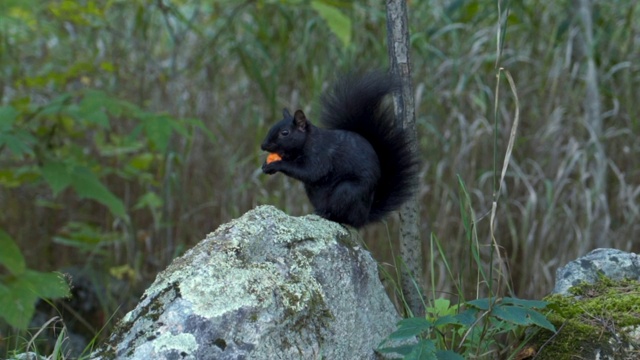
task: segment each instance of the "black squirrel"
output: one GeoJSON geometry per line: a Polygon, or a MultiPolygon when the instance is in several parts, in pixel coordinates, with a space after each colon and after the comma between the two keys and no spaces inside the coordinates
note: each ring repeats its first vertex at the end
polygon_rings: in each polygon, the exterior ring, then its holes
{"type": "Polygon", "coordinates": [[[330,220],[350,225],[359,228],[369,223],[379,221],[387,214],[397,209],[412,196],[417,184],[418,163],[417,156],[410,145],[410,136],[397,124],[391,104],[383,102],[384,97],[399,88],[398,81],[382,71],[372,71],[359,76],[351,74],[340,78],[321,98],[322,111],[320,119],[325,128],[315,127],[299,109],[292,116],[287,109],[283,109],[283,118],[270,129],[261,147],[271,154],[261,168],[265,174],[273,174],[279,172],[303,182],[309,199],[314,207],[316,214],[330,220]]]}

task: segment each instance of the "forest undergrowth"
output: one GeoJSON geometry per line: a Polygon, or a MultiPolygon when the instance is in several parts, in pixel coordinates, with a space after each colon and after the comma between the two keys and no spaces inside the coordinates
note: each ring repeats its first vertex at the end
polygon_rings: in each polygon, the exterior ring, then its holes
{"type": "MultiPolygon", "coordinates": [[[[163,6],[154,1],[63,1],[7,0],[0,5],[0,193],[3,209],[0,215],[0,237],[15,242],[28,268],[44,272],[71,270],[87,274],[87,285],[102,294],[81,318],[84,328],[96,332],[131,308],[158,271],[217,227],[260,204],[271,204],[295,216],[312,212],[301,184],[283,176],[266,177],[259,169],[266,155],[259,146],[270,125],[280,118],[281,108],[302,108],[312,121],[318,116],[320,92],[340,73],[355,68],[383,67],[388,63],[384,7],[375,1],[336,4],[343,17],[306,3],[263,1],[180,1],[163,6]]],[[[477,237],[481,265],[502,269],[498,292],[526,299],[540,299],[553,288],[555,269],[595,248],[608,247],[640,253],[640,97],[640,22],[640,5],[632,1],[594,3],[591,47],[584,48],[583,25],[569,0],[543,3],[531,0],[496,2],[431,0],[409,2],[413,75],[422,166],[419,191],[428,293],[455,297],[461,284],[468,284],[468,299],[488,295],[476,293],[478,279],[468,267],[469,249],[463,214],[474,214],[472,225],[477,237]],[[514,97],[505,84],[496,96],[497,55],[501,67],[510,73],[518,90],[520,126],[500,196],[491,240],[490,215],[495,190],[496,153],[504,155],[514,118],[514,97]],[[600,127],[587,120],[590,59],[597,79],[600,127]],[[433,252],[432,235],[438,239],[441,251],[433,252]],[[451,281],[450,269],[458,276],[458,283],[451,281]]],[[[369,227],[361,234],[376,259],[384,266],[395,263],[389,239],[397,233],[397,219],[369,227]]]]}

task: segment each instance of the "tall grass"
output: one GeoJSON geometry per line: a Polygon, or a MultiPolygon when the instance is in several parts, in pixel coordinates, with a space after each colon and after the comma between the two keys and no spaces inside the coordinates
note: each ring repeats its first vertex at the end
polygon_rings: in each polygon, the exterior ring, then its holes
{"type": "MultiPolygon", "coordinates": [[[[598,246],[640,252],[640,114],[637,91],[640,81],[639,5],[634,2],[597,3],[594,22],[595,57],[600,85],[604,128],[602,136],[593,137],[584,121],[585,69],[575,53],[574,40],[577,32],[569,0],[541,4],[534,0],[510,1],[500,65],[513,76],[519,99],[520,125],[495,214],[491,214],[495,181],[495,153],[504,155],[514,120],[514,98],[507,86],[496,94],[496,78],[498,10],[495,1],[410,1],[413,72],[422,161],[420,196],[424,226],[439,243],[436,253],[430,234],[423,233],[429,293],[458,295],[460,283],[478,285],[478,274],[468,271],[470,241],[477,241],[477,259],[492,269],[491,259],[501,259],[502,273],[485,275],[510,288],[520,298],[540,298],[551,290],[556,268],[598,246]],[[594,189],[590,165],[594,160],[606,164],[604,188],[594,189]]],[[[19,82],[53,66],[65,71],[75,62],[85,62],[97,68],[105,61],[115,64],[112,72],[92,72],[89,84],[150,109],[203,120],[216,137],[213,143],[199,132],[190,140],[175,140],[170,147],[173,154],[157,172],[157,188],[165,201],[160,212],[133,211],[131,229],[116,225],[104,210],[63,193],[64,209],[40,206],[31,199],[52,197],[44,187],[0,190],[6,212],[0,218],[4,229],[18,238],[29,264],[48,270],[85,262],[78,250],[50,242],[68,220],[84,220],[115,236],[136,240],[136,246],[109,245],[108,253],[94,256],[89,266],[106,270],[126,263],[135,270],[132,293],[139,293],[174,254],[194,245],[208,232],[259,204],[273,204],[296,216],[313,211],[300,184],[283,176],[263,176],[259,169],[265,155],[258,148],[270,125],[279,119],[282,107],[303,108],[312,120],[318,115],[318,96],[337,72],[354,67],[381,67],[386,63],[384,8],[377,0],[344,7],[353,20],[353,44],[344,49],[309,6],[259,1],[192,3],[167,10],[143,1],[114,3],[104,10],[106,19],[90,26],[79,23],[54,24],[46,36],[21,37],[26,43],[4,43],[14,56],[4,58],[3,102],[29,95],[34,102],[51,100],[60,91],[86,85],[76,78],[54,85],[26,87],[19,82]]],[[[365,229],[363,237],[379,262],[394,264],[387,234],[396,234],[396,219],[365,229]]],[[[151,189],[115,179],[107,185],[131,207],[137,197],[151,189]]],[[[112,132],[127,134],[132,128],[126,119],[113,119],[112,132]]],[[[49,16],[46,6],[33,12],[44,19],[49,16]]],[[[121,300],[113,299],[107,313],[112,313],[121,300]]],[[[474,288],[465,297],[478,295],[474,288]]]]}

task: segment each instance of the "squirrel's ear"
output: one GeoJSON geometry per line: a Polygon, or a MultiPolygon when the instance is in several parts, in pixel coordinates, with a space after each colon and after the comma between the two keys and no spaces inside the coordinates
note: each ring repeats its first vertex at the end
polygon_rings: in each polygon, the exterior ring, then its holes
{"type": "Polygon", "coordinates": [[[301,131],[306,131],[307,125],[308,120],[307,120],[305,115],[302,110],[297,110],[294,114],[294,121],[297,128],[301,131]]]}
{"type": "Polygon", "coordinates": [[[283,108],[283,118],[287,119],[292,117],[288,109],[287,108],[283,108]]]}

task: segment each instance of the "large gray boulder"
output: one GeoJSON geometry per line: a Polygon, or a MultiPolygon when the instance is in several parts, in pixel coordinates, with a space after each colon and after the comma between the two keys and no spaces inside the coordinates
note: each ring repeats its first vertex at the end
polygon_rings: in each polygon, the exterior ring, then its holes
{"type": "Polygon", "coordinates": [[[344,227],[316,216],[290,217],[271,206],[260,206],[238,219],[223,225],[161,272],[145,293],[137,307],[125,316],[107,342],[92,355],[93,359],[337,359],[375,359],[374,350],[383,338],[394,330],[399,317],[378,279],[377,265],[368,252],[359,247],[344,227]]]}
{"type": "Polygon", "coordinates": [[[625,252],[617,249],[600,248],[596,249],[558,269],[556,273],[556,283],[552,293],[556,294],[569,295],[568,289],[583,282],[595,283],[600,275],[615,280],[629,279],[640,280],[640,256],[634,253],[625,252]]]}

